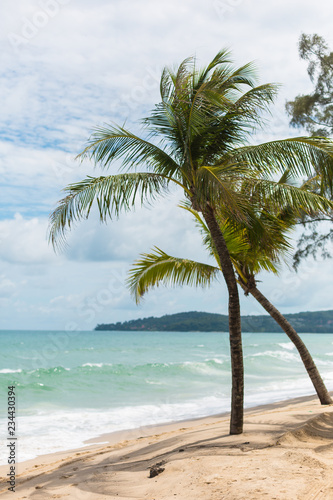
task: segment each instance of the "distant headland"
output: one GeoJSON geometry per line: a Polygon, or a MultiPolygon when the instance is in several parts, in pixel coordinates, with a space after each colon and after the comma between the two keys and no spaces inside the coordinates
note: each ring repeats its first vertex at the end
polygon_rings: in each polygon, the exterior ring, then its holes
{"type": "MultiPolygon", "coordinates": [[[[226,315],[193,311],[167,315],[157,318],[152,316],[146,318],[107,324],[100,324],[95,327],[95,330],[102,331],[150,331],[211,332],[215,331],[220,332],[228,332],[228,316],[226,315]]],[[[304,312],[292,314],[286,314],[285,316],[298,333],[333,333],[333,310],[326,311],[304,312]]],[[[243,332],[278,333],[282,331],[275,321],[268,315],[249,315],[241,317],[243,332]]]]}

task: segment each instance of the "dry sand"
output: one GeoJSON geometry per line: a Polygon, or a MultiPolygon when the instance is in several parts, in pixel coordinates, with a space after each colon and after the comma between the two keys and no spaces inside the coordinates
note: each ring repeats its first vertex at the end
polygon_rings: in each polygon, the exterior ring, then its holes
{"type": "Polygon", "coordinates": [[[185,500],[259,499],[304,500],[333,499],[333,406],[321,406],[315,397],[291,400],[254,408],[246,412],[244,434],[237,436],[228,436],[229,417],[225,415],[161,426],[101,437],[99,441],[109,441],[73,451],[42,456],[18,465],[19,473],[15,493],[8,492],[5,476],[9,466],[0,466],[1,482],[1,498],[12,500],[30,498],[38,500],[54,499],[161,500],[185,500]],[[150,478],[150,466],[165,469],[155,477],[150,478]]]}

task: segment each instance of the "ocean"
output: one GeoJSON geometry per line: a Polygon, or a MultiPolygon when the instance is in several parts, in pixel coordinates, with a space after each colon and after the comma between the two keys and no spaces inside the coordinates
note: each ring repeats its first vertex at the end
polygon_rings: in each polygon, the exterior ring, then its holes
{"type": "MultiPolygon", "coordinates": [[[[230,365],[228,333],[178,332],[22,331],[0,331],[0,351],[1,413],[0,424],[3,436],[7,437],[7,398],[8,386],[15,386],[17,435],[17,457],[19,462],[47,453],[82,447],[85,441],[105,433],[134,428],[144,426],[216,414],[230,410],[230,365]]],[[[249,407],[295,397],[314,394],[313,387],[294,346],[284,334],[244,333],[243,338],[245,369],[245,406],[249,407]]],[[[333,390],[333,334],[301,334],[302,338],[313,356],[329,390],[333,390]]],[[[0,461],[3,465],[7,461],[6,446],[2,445],[0,461]]]]}

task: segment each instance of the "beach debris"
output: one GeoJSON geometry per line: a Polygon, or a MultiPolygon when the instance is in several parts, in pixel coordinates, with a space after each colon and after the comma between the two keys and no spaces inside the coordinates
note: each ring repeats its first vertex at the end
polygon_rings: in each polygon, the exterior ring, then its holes
{"type": "Polygon", "coordinates": [[[156,463],[152,466],[149,467],[150,471],[149,478],[151,478],[155,477],[163,472],[165,469],[165,468],[161,466],[165,464],[165,462],[164,461],[156,463]]]}
{"type": "Polygon", "coordinates": [[[184,448],[181,448],[177,451],[182,452],[186,451],[185,450],[184,448]]]}

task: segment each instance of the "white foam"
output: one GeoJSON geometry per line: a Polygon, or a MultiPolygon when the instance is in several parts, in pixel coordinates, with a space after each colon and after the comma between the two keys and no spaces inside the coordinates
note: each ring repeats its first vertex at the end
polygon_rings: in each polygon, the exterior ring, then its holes
{"type": "MultiPolygon", "coordinates": [[[[220,375],[220,370],[216,367],[208,365],[207,364],[206,362],[184,362],[183,364],[184,366],[188,366],[190,370],[196,373],[207,375],[220,375]]],[[[205,360],[208,361],[214,361],[212,360],[205,360]]]]}
{"type": "Polygon", "coordinates": [[[288,350],[292,350],[295,349],[295,345],[291,342],[287,342],[289,343],[278,343],[279,346],[283,348],[288,350]]]}
{"type": "Polygon", "coordinates": [[[245,356],[247,357],[245,358],[252,357],[270,357],[279,359],[285,361],[290,361],[288,360],[296,361],[300,361],[299,355],[298,357],[296,353],[295,353],[284,351],[273,351],[269,350],[267,351],[261,352],[245,356]]]}
{"type": "Polygon", "coordinates": [[[10,369],[4,368],[6,369],[2,369],[1,368],[0,373],[6,374],[13,373],[21,373],[22,371],[22,369],[15,369],[17,370],[10,369]]]}
{"type": "Polygon", "coordinates": [[[98,363],[86,363],[81,366],[83,367],[95,367],[102,368],[104,366],[112,366],[112,364],[98,363]]]}
{"type": "Polygon", "coordinates": [[[205,362],[210,362],[212,361],[216,363],[217,364],[223,364],[223,360],[222,360],[218,358],[213,358],[211,359],[207,358],[206,357],[205,362]]]}

